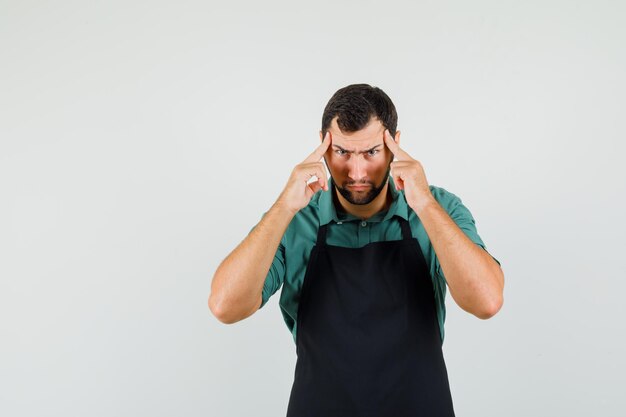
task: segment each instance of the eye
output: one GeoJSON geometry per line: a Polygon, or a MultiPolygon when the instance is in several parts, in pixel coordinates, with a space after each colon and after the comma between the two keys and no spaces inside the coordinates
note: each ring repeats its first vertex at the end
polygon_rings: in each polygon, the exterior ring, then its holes
{"type": "Polygon", "coordinates": [[[368,151],[368,155],[372,156],[377,155],[375,154],[379,152],[379,150],[375,149],[377,150],[372,150],[368,151]]]}
{"type": "Polygon", "coordinates": [[[338,150],[335,150],[335,152],[342,156],[345,155],[346,151],[340,149],[336,149],[338,150]]]}

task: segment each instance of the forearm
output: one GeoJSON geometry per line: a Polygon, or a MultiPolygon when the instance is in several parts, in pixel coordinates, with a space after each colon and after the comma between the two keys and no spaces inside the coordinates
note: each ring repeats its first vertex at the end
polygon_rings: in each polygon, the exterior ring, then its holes
{"type": "Polygon", "coordinates": [[[486,319],[496,314],[503,304],[503,295],[504,277],[501,268],[488,253],[466,236],[434,198],[417,207],[413,208],[423,224],[438,258],[452,297],[459,306],[466,311],[482,319],[486,319]]]}
{"type": "Polygon", "coordinates": [[[217,269],[212,280],[209,307],[216,317],[226,323],[232,323],[243,319],[251,314],[258,308],[264,282],[281,239],[293,217],[294,213],[275,203],[251,232],[222,262],[217,269]]]}

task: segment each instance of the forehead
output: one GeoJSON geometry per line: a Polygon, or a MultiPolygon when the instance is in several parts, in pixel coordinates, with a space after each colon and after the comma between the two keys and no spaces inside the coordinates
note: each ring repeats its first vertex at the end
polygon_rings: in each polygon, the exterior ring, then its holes
{"type": "Polygon", "coordinates": [[[384,134],[385,128],[378,119],[371,119],[369,123],[362,129],[356,132],[342,132],[339,128],[336,121],[338,117],[334,117],[328,130],[332,133],[332,145],[336,145],[348,150],[357,149],[368,149],[384,143],[384,134]]]}

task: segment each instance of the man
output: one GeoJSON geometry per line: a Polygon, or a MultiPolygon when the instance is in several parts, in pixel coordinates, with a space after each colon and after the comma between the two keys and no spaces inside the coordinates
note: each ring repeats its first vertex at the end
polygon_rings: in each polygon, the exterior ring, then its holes
{"type": "Polygon", "coordinates": [[[280,197],[236,249],[220,264],[213,279],[208,305],[217,319],[230,324],[248,317],[265,304],[282,284],[280,309],[293,336],[298,356],[287,416],[454,416],[443,352],[446,283],[457,305],[483,320],[492,317],[502,307],[504,278],[498,261],[488,253],[476,230],[473,218],[455,194],[428,184],[422,165],[401,148],[395,105],[381,89],[360,83],[339,89],[328,102],[322,118],[321,143],[304,161],[295,167],[280,197]],[[328,180],[322,158],[332,177],[328,180]]]}

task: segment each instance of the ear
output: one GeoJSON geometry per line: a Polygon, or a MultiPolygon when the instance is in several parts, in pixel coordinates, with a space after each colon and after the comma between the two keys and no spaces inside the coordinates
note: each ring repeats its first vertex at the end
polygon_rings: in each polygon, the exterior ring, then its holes
{"type": "Polygon", "coordinates": [[[401,133],[398,129],[396,132],[395,138],[395,142],[399,145],[400,145],[400,137],[401,133]]]}
{"type": "Polygon", "coordinates": [[[323,142],[323,134],[321,130],[319,131],[320,141],[323,142]]]}

